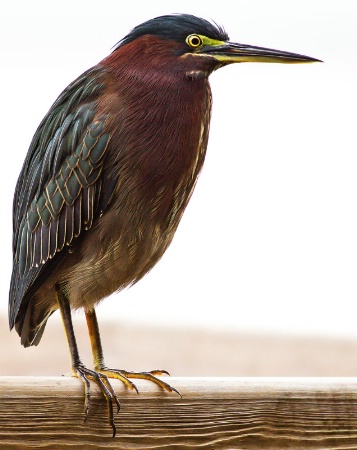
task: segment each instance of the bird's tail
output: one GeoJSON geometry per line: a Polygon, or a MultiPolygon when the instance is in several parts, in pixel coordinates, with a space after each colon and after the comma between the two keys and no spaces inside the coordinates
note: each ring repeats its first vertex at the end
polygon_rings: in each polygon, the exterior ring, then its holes
{"type": "Polygon", "coordinates": [[[26,311],[22,311],[20,310],[15,323],[15,328],[21,339],[21,343],[25,348],[33,345],[38,345],[41,339],[48,319],[57,308],[49,307],[49,304],[43,305],[37,301],[36,294],[28,303],[26,311]]]}

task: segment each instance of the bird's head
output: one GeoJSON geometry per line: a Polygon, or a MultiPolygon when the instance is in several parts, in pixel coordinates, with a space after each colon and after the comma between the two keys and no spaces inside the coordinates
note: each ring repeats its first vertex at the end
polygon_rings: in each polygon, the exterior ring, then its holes
{"type": "Polygon", "coordinates": [[[154,18],[137,26],[115,46],[114,52],[131,44],[145,59],[145,55],[155,54],[162,63],[166,59],[171,65],[175,57],[177,63],[183,67],[188,65],[198,73],[203,73],[207,75],[217,68],[233,63],[250,62],[297,63],[315,62],[320,60],[298,54],[266,48],[230,42],[227,34],[223,28],[212,22],[187,14],[174,14],[154,18]]]}

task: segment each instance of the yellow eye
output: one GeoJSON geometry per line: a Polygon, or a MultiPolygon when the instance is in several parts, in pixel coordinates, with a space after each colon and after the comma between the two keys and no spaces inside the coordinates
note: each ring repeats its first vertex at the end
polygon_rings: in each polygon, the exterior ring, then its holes
{"type": "Polygon", "coordinates": [[[192,48],[197,48],[202,47],[203,43],[201,36],[194,34],[190,34],[186,39],[186,43],[192,48]]]}

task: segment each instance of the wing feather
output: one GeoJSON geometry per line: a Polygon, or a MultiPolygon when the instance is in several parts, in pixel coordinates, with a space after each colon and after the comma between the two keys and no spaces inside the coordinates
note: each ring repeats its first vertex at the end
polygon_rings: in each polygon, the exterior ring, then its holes
{"type": "Polygon", "coordinates": [[[51,260],[55,255],[57,251],[58,245],[58,224],[59,226],[58,220],[54,220],[50,222],[49,227],[50,252],[49,257],[51,260]]]}
{"type": "Polygon", "coordinates": [[[74,208],[74,237],[76,238],[80,235],[82,226],[82,195],[80,195],[76,200],[76,204],[74,208]]]}
{"type": "MultiPolygon", "coordinates": [[[[14,260],[9,301],[9,318],[11,329],[21,308],[26,311],[29,300],[46,278],[67,253],[66,248],[74,243],[83,232],[91,227],[97,214],[99,215],[109,202],[112,192],[107,192],[104,201],[99,195],[104,177],[103,166],[110,139],[110,134],[105,127],[108,116],[98,114],[97,96],[106,88],[103,82],[105,78],[104,68],[96,67],[86,72],[68,87],[59,97],[41,123],[34,136],[16,186],[13,205],[13,254],[14,260]]],[[[105,182],[109,189],[114,189],[115,181],[109,180],[105,182]]]]}

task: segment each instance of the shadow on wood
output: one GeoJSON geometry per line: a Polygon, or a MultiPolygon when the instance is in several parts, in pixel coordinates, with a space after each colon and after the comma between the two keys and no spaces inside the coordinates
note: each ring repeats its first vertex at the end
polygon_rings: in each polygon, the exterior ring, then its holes
{"type": "Polygon", "coordinates": [[[116,418],[117,438],[111,439],[111,430],[107,422],[106,404],[93,384],[89,418],[83,424],[83,389],[80,381],[70,377],[43,378],[27,377],[0,377],[0,446],[7,449],[36,448],[55,449],[74,448],[97,449],[106,448],[129,449],[197,448],[210,449],[346,449],[357,448],[357,380],[353,378],[171,378],[170,383],[182,392],[183,397],[162,392],[157,386],[142,380],[137,380],[140,395],[127,391],[119,381],[113,381],[113,385],[121,400],[122,410],[116,418]]]}

